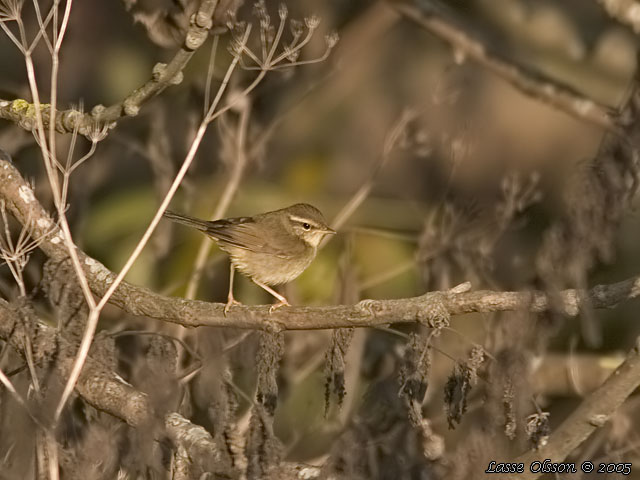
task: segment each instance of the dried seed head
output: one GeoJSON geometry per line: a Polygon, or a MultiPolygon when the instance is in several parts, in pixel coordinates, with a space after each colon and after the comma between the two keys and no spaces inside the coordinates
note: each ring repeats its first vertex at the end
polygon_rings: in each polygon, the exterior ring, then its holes
{"type": "Polygon", "coordinates": [[[291,34],[295,37],[299,37],[302,35],[303,31],[303,23],[299,20],[293,19],[289,22],[291,34]]]}
{"type": "Polygon", "coordinates": [[[292,63],[294,63],[299,57],[299,55],[300,51],[296,49],[292,49],[289,47],[284,47],[284,52],[288,61],[292,63]]]}
{"type": "Polygon", "coordinates": [[[89,140],[94,143],[98,143],[107,137],[108,131],[111,127],[110,124],[102,124],[102,126],[99,122],[93,121],[86,135],[89,140]]]}
{"type": "Polygon", "coordinates": [[[325,40],[329,49],[331,49],[337,44],[339,40],[339,36],[337,32],[333,32],[325,36],[325,40]]]}
{"type": "Polygon", "coordinates": [[[308,29],[310,30],[314,30],[319,26],[320,22],[320,18],[315,15],[310,16],[312,17],[308,17],[304,19],[305,24],[308,29]]]}
{"type": "Polygon", "coordinates": [[[279,6],[278,12],[279,18],[283,21],[285,20],[288,14],[288,10],[285,4],[283,3],[282,2],[279,6]]]}
{"type": "Polygon", "coordinates": [[[259,20],[260,28],[264,30],[268,29],[271,22],[270,16],[266,7],[266,3],[262,0],[254,4],[253,13],[259,20]]]}

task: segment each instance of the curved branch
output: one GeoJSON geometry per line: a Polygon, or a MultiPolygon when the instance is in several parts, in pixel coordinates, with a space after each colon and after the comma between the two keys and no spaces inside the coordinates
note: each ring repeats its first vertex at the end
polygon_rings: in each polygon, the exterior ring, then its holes
{"type": "Polygon", "coordinates": [[[512,460],[516,463],[523,463],[525,467],[524,473],[507,478],[532,480],[539,477],[542,473],[533,473],[528,469],[533,461],[545,459],[549,459],[553,462],[561,462],[576,448],[583,442],[598,428],[604,425],[634,390],[640,386],[640,336],[625,360],[609,377],[599,388],[588,396],[550,436],[547,444],[535,451],[526,453],[512,460]]]}
{"type": "MultiPolygon", "coordinates": [[[[212,18],[218,5],[218,0],[202,0],[199,9],[193,16],[182,46],[168,64],[157,63],[153,70],[152,78],[135,90],[119,103],[107,107],[95,106],[89,114],[73,109],[55,112],[55,130],[61,133],[71,133],[76,130],[83,135],[90,135],[98,126],[112,124],[124,116],[136,116],[143,104],[169,86],[180,83],[182,79],[182,71],[198,48],[204,43],[213,24],[212,18]]],[[[13,101],[0,99],[0,118],[13,122],[29,131],[35,127],[35,107],[26,100],[18,99],[13,101]]],[[[50,111],[50,104],[40,104],[45,128],[49,127],[50,111]]]]}
{"type": "MultiPolygon", "coordinates": [[[[296,307],[282,308],[269,315],[269,306],[234,306],[225,317],[223,303],[212,303],[159,295],[146,288],[124,282],[116,289],[110,302],[135,315],[145,316],[189,327],[207,326],[252,329],[276,329],[299,330],[376,326],[395,323],[418,322],[432,325],[453,315],[475,312],[490,312],[524,310],[539,312],[549,309],[550,305],[568,315],[575,316],[580,312],[582,298],[594,308],[606,308],[640,295],[640,275],[612,285],[597,286],[586,292],[570,289],[560,292],[552,298],[545,292],[459,291],[430,292],[417,297],[388,300],[366,300],[355,305],[342,305],[319,307],[296,307]]],[[[6,202],[7,207],[21,224],[25,226],[47,256],[58,261],[66,259],[68,254],[62,240],[62,233],[35,197],[31,188],[25,181],[8,156],[0,151],[0,198],[6,202]]],[[[99,262],[79,250],[78,255],[91,289],[98,296],[103,296],[117,276],[99,262]]]]}
{"type": "Polygon", "coordinates": [[[614,133],[618,130],[615,120],[609,112],[609,108],[578,92],[573,88],[555,79],[551,79],[542,73],[524,65],[517,64],[514,60],[502,58],[497,52],[492,51],[485,41],[474,34],[470,34],[469,26],[464,25],[449,12],[445,5],[436,0],[420,1],[407,0],[395,1],[389,0],[390,5],[404,16],[461,51],[489,70],[505,80],[524,94],[544,102],[578,119],[591,123],[614,133]]]}

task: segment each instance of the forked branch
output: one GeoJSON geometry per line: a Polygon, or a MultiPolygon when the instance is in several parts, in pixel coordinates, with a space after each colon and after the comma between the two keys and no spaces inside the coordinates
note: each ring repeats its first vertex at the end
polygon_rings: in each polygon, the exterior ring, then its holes
{"type": "MultiPolygon", "coordinates": [[[[76,131],[83,135],[88,135],[94,130],[96,125],[110,125],[123,117],[137,115],[142,105],[169,86],[181,82],[183,70],[197,49],[204,43],[213,24],[212,18],[218,5],[218,0],[203,0],[186,33],[183,44],[168,64],[156,64],[149,80],[129,94],[124,100],[108,107],[96,106],[88,114],[74,109],[55,112],[55,129],[60,133],[72,133],[76,131]]],[[[35,111],[34,105],[23,99],[13,100],[0,99],[0,118],[11,121],[28,130],[32,130],[36,126],[35,111]]],[[[45,129],[49,129],[50,106],[42,103],[41,110],[45,129]]]]}

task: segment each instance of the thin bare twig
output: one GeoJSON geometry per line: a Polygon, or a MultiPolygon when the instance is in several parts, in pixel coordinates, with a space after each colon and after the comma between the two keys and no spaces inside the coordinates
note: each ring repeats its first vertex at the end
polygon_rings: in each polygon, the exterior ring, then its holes
{"type": "MultiPolygon", "coordinates": [[[[238,188],[247,163],[246,139],[250,114],[250,103],[247,101],[241,108],[241,110],[236,137],[236,147],[234,153],[235,160],[225,188],[211,217],[212,221],[223,217],[229,206],[238,188]]],[[[213,243],[209,238],[205,237],[201,242],[186,290],[185,297],[191,299],[195,298],[198,286],[210,251],[213,243]]]]}
{"type": "Polygon", "coordinates": [[[49,476],[50,480],[59,480],[59,476],[58,443],[55,437],[55,433],[48,429],[44,432],[45,438],[45,442],[48,462],[49,472],[49,476]]]}
{"type": "MultiPolygon", "coordinates": [[[[391,155],[407,125],[417,117],[418,113],[412,110],[404,110],[385,139],[382,152],[378,160],[371,170],[370,174],[360,187],[334,218],[331,223],[334,230],[339,230],[353,214],[361,204],[365,201],[374,185],[378,175],[386,165],[390,159],[391,155]]],[[[321,245],[323,245],[331,239],[326,236],[321,245]]]]}
{"type": "Polygon", "coordinates": [[[30,418],[31,418],[35,421],[37,420],[30,411],[30,410],[26,402],[22,397],[17,391],[10,380],[0,368],[0,382],[9,392],[13,396],[15,401],[26,411],[30,418]]]}

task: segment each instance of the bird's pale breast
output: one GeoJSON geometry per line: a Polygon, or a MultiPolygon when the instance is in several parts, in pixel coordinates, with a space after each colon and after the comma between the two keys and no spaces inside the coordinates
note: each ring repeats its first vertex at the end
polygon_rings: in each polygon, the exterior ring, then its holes
{"type": "Polygon", "coordinates": [[[269,285],[277,285],[289,282],[296,278],[308,267],[315,257],[317,250],[309,246],[303,254],[299,253],[291,257],[284,257],[264,253],[254,252],[249,250],[227,245],[223,246],[220,247],[229,254],[234,267],[242,273],[259,282],[269,285]]]}

